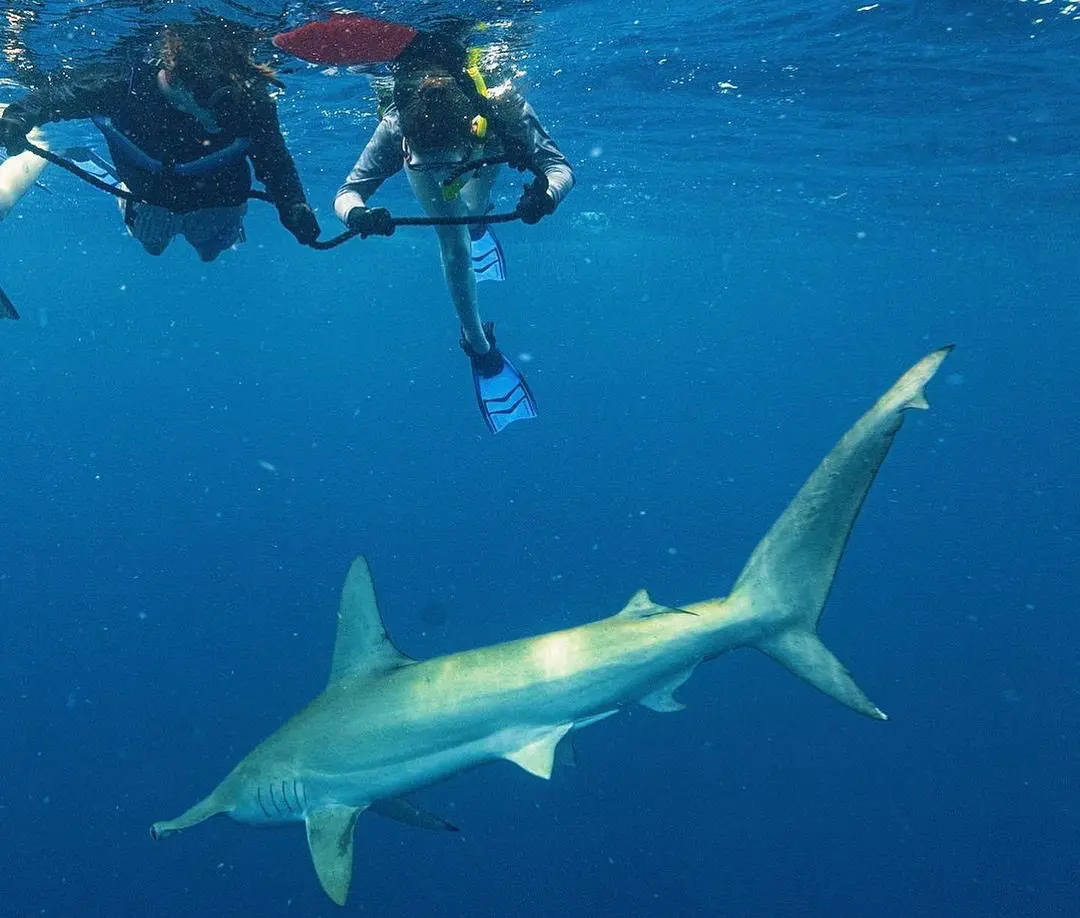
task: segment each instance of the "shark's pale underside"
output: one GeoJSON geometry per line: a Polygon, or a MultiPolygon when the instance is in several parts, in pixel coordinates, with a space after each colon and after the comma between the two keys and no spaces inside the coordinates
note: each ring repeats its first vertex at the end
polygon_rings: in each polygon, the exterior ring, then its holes
{"type": "Polygon", "coordinates": [[[354,560],[343,588],[329,683],[317,698],[246,756],[210,795],[176,819],[155,823],[151,834],[158,839],[220,814],[255,825],[303,821],[315,869],[325,891],[338,905],[345,902],[353,871],[353,832],[358,815],[369,809],[419,826],[454,828],[406,802],[405,795],[474,766],[506,758],[538,777],[550,777],[559,743],[570,733],[637,703],[662,713],[682,708],[672,695],[700,663],[740,647],[756,647],[823,692],[871,719],[886,719],[817,636],[818,622],[856,516],[909,408],[928,408],[923,389],[951,349],[945,348],[928,355],[905,374],[832,449],[754,551],[728,596],[673,608],[658,605],[641,589],[617,615],[570,629],[418,662],[404,655],[390,642],[380,616],[366,559],[354,560]]]}

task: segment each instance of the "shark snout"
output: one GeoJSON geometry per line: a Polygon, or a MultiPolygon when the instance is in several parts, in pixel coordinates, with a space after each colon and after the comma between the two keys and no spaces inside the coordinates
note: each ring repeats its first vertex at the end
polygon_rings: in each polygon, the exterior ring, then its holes
{"type": "Polygon", "coordinates": [[[150,834],[152,839],[158,840],[200,823],[213,816],[226,811],[226,808],[217,803],[215,796],[211,795],[193,806],[180,816],[172,820],[159,821],[152,824],[150,834]]]}

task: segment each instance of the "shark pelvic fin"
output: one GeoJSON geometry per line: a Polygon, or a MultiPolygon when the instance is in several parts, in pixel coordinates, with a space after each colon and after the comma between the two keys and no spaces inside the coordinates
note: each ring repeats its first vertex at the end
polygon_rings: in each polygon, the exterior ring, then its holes
{"type": "Polygon", "coordinates": [[[315,810],[306,816],[307,838],[312,859],[320,884],[329,897],[339,906],[344,905],[347,898],[353,871],[353,835],[357,818],[364,808],[339,805],[330,805],[315,810]]]}
{"type": "Polygon", "coordinates": [[[928,408],[924,388],[953,348],[949,346],[930,353],[905,373],[835,445],[755,549],[726,601],[745,604],[762,623],[768,623],[768,634],[754,645],[810,684],[858,712],[879,720],[887,717],[865,696],[842,665],[817,637],[818,624],[842,556],[858,514],[908,410],[928,408]]]}
{"type": "Polygon", "coordinates": [[[697,664],[687,669],[678,673],[662,686],[639,700],[640,704],[654,711],[662,713],[677,712],[685,709],[686,705],[678,701],[673,697],[673,693],[691,677],[697,664]]]}
{"type": "Polygon", "coordinates": [[[458,827],[447,821],[422,809],[403,798],[391,798],[373,802],[369,808],[371,812],[396,821],[422,829],[457,832],[458,827]]]}
{"type": "Polygon", "coordinates": [[[343,587],[338,618],[338,627],[329,682],[332,684],[345,678],[383,672],[414,662],[395,647],[388,636],[379,611],[369,567],[365,558],[361,555],[352,563],[343,587]]]}
{"type": "Polygon", "coordinates": [[[553,770],[556,751],[559,743],[572,728],[574,724],[565,724],[550,729],[534,740],[514,751],[504,754],[504,758],[518,765],[529,773],[546,780],[550,778],[553,770]]]}

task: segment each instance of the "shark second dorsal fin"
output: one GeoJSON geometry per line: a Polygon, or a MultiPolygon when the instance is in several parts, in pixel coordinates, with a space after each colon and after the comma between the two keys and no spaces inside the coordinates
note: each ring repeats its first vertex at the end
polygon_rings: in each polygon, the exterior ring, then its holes
{"type": "Polygon", "coordinates": [[[660,605],[654,602],[645,589],[639,589],[630,599],[625,606],[615,617],[634,620],[643,619],[665,614],[684,614],[695,615],[687,610],[660,605]]]}
{"type": "Polygon", "coordinates": [[[366,558],[358,556],[350,567],[342,592],[338,618],[338,625],[329,683],[332,684],[346,677],[383,671],[414,662],[395,647],[389,638],[379,612],[371,576],[366,558]]]}
{"type": "Polygon", "coordinates": [[[316,809],[306,816],[307,838],[312,859],[320,884],[329,897],[339,906],[344,905],[347,898],[353,872],[353,837],[356,821],[363,808],[340,805],[330,805],[316,809]]]}

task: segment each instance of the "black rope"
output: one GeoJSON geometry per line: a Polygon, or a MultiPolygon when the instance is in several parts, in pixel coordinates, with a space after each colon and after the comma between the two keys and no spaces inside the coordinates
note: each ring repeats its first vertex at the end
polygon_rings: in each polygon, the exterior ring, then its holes
{"type": "MultiPolygon", "coordinates": [[[[123,200],[138,203],[152,203],[128,190],[118,188],[100,179],[65,157],[26,141],[25,149],[65,170],[94,187],[123,200]]],[[[510,222],[520,218],[516,210],[508,213],[458,217],[391,217],[390,223],[395,228],[401,226],[457,226],[473,224],[493,224],[510,222]]],[[[452,171],[442,185],[448,186],[466,173],[485,166],[506,163],[508,158],[502,156],[483,158],[466,163],[452,171]]],[[[317,240],[308,244],[310,248],[320,251],[328,251],[361,234],[355,230],[346,231],[325,241],[317,240]]],[[[260,200],[273,204],[273,199],[264,191],[252,189],[247,194],[248,199],[260,200]]],[[[538,169],[533,168],[535,179],[532,187],[544,190],[547,186],[546,176],[538,169]]]]}

